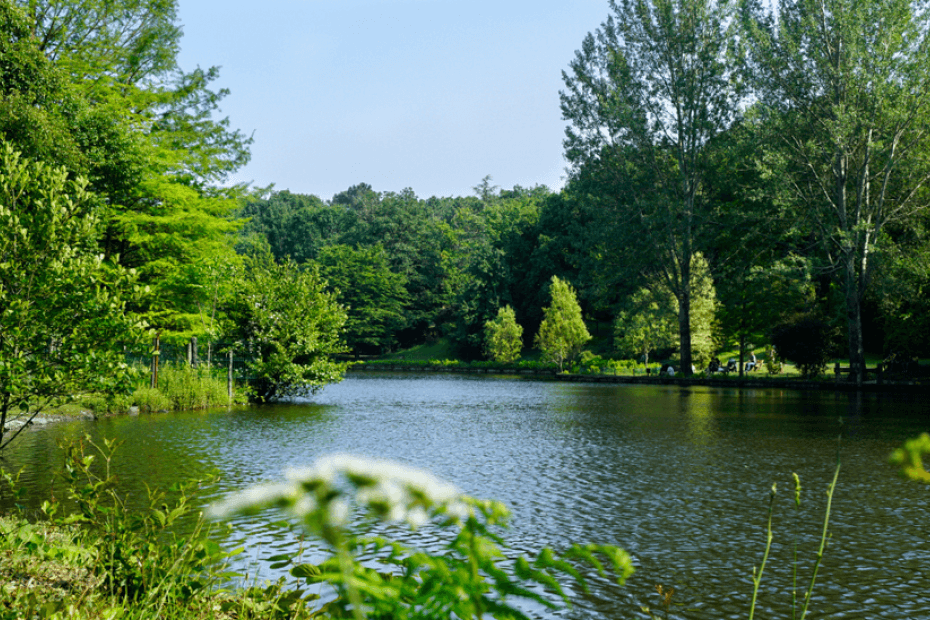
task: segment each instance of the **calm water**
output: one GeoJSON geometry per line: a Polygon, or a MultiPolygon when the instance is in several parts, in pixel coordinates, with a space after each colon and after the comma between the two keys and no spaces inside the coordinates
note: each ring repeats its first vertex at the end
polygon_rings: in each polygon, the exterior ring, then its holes
{"type": "MultiPolygon", "coordinates": [[[[674,587],[672,618],[745,618],[752,592],[751,569],[762,560],[769,489],[776,481],[775,542],[764,578],[757,617],[791,618],[790,559],[795,533],[800,544],[801,580],[807,584],[820,536],[827,484],[832,476],[839,434],[842,465],[831,521],[832,536],[818,577],[812,618],[930,618],[930,487],[900,481],[886,463],[889,452],[906,438],[930,429],[930,405],[923,398],[782,391],[570,384],[508,378],[383,373],[351,376],[306,402],[210,413],[161,415],[61,424],[25,433],[7,455],[7,469],[23,464],[36,501],[50,492],[45,481],[61,461],[58,441],[86,433],[123,440],[116,466],[125,489],[138,492],[144,482],[163,485],[219,469],[223,478],[212,494],[279,477],[286,466],[310,463],[318,455],[338,451],[399,460],[429,469],[476,496],[503,500],[515,513],[509,539],[519,551],[586,541],[617,544],[633,554],[638,570],[624,587],[596,579],[591,596],[578,596],[573,610],[551,615],[529,607],[534,616],[576,618],[643,618],[640,606],[658,608],[657,583],[674,587]],[[802,510],[794,512],[791,472],[799,473],[804,487],[802,510]]],[[[254,559],[293,547],[292,539],[254,516],[236,523],[254,559]]]]}

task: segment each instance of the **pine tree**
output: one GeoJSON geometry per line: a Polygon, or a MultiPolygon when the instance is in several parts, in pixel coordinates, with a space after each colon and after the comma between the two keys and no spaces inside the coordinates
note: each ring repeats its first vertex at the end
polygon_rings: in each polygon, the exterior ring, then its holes
{"type": "Polygon", "coordinates": [[[518,359],[522,348],[522,340],[523,328],[516,322],[515,313],[512,307],[508,305],[499,309],[497,317],[485,323],[485,331],[486,339],[485,348],[487,356],[497,362],[504,363],[509,363],[518,359]]]}
{"type": "Polygon", "coordinates": [[[537,346],[542,350],[545,359],[556,362],[561,372],[565,363],[574,361],[580,354],[582,346],[592,338],[584,323],[574,289],[567,283],[553,275],[551,289],[551,303],[544,311],[544,317],[535,341],[537,346]]]}

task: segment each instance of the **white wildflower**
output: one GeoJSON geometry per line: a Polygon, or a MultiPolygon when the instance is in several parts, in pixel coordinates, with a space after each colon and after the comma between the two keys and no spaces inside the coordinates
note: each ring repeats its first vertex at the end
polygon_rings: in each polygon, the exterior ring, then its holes
{"type": "Polygon", "coordinates": [[[425,510],[420,506],[416,506],[406,514],[406,520],[412,529],[417,529],[429,521],[429,517],[425,510]]]}
{"type": "Polygon", "coordinates": [[[260,509],[283,499],[292,497],[295,491],[294,485],[290,483],[272,483],[255,486],[227,497],[224,501],[211,505],[207,512],[210,517],[215,519],[226,518],[236,514],[260,509]]]}
{"type": "Polygon", "coordinates": [[[329,503],[329,519],[331,523],[338,525],[344,525],[348,522],[350,510],[348,502],[343,499],[336,499],[329,503]]]}

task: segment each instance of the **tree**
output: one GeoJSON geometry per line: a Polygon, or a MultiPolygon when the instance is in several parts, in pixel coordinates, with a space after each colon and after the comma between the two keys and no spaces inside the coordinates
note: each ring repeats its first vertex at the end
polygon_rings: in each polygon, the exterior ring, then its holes
{"type": "Polygon", "coordinates": [[[930,178],[930,126],[930,63],[930,16],[923,3],[906,0],[781,0],[775,9],[764,9],[761,2],[745,0],[745,23],[755,90],[771,127],[772,141],[762,151],[772,181],[788,184],[796,198],[799,214],[807,217],[821,242],[827,265],[839,273],[844,296],[850,364],[859,383],[863,380],[865,367],[862,328],[862,304],[874,270],[876,250],[889,224],[907,221],[928,205],[923,187],[930,178]]]}
{"type": "Polygon", "coordinates": [[[494,361],[501,363],[510,363],[519,359],[522,348],[522,339],[523,329],[516,321],[514,310],[509,305],[499,309],[497,317],[485,323],[485,334],[486,338],[485,349],[487,356],[494,361]]]}
{"type": "Polygon", "coordinates": [[[230,240],[238,225],[230,218],[245,187],[226,184],[227,176],[248,161],[250,138],[230,128],[228,119],[214,120],[220,102],[229,92],[210,88],[219,71],[215,68],[182,72],[177,63],[180,35],[176,0],[17,0],[21,8],[2,0],[0,26],[12,34],[8,56],[3,54],[6,37],[0,35],[0,56],[13,60],[12,66],[0,62],[0,94],[8,84],[18,92],[0,101],[0,131],[13,139],[29,156],[66,166],[70,172],[87,176],[89,189],[108,206],[105,230],[99,241],[106,258],[137,271],[139,280],[152,294],[133,299],[133,309],[159,330],[185,335],[204,333],[200,308],[207,304],[215,281],[202,265],[234,263],[230,240]]]}
{"type": "Polygon", "coordinates": [[[733,6],[726,0],[610,0],[613,14],[594,35],[588,34],[570,66],[572,74],[562,73],[566,88],[561,94],[562,117],[569,121],[564,146],[573,177],[594,172],[615,195],[621,212],[618,229],[627,231],[623,237],[648,255],[643,268],[663,277],[679,302],[679,329],[682,367],[691,369],[691,273],[696,241],[707,211],[702,192],[706,160],[713,139],[733,122],[737,109],[736,72],[728,57],[732,40],[733,6]]]}
{"type": "Polygon", "coordinates": [[[443,327],[459,357],[467,359],[486,353],[486,323],[495,319],[501,307],[521,302],[525,304],[539,301],[522,299],[520,287],[528,287],[531,277],[524,264],[531,253],[525,242],[535,229],[540,203],[548,194],[547,190],[537,188],[528,192],[515,188],[504,193],[486,196],[486,202],[475,204],[475,200],[458,201],[448,219],[441,223],[443,238],[442,268],[448,305],[443,327]]]}
{"type": "Polygon", "coordinates": [[[812,379],[823,373],[827,365],[833,338],[830,327],[826,322],[812,315],[802,315],[792,318],[787,322],[773,328],[771,338],[779,356],[790,361],[796,365],[805,378],[812,379]]]}
{"type": "Polygon", "coordinates": [[[94,197],[86,192],[84,179],[71,180],[66,170],[24,159],[10,144],[0,141],[0,450],[11,442],[20,431],[5,439],[7,422],[17,420],[25,424],[46,407],[54,407],[72,400],[77,394],[95,391],[110,393],[127,388],[131,374],[122,347],[136,343],[142,327],[124,312],[124,299],[132,289],[132,273],[103,261],[96,248],[101,215],[94,197]]]}
{"type": "MultiPolygon", "coordinates": [[[[252,235],[260,235],[266,239],[276,259],[281,261],[288,257],[299,264],[311,259],[315,260],[322,247],[340,242],[340,236],[351,227],[351,219],[355,216],[341,205],[327,205],[315,195],[293,194],[287,190],[273,193],[266,198],[255,196],[246,197],[236,216],[247,221],[240,232],[240,237],[244,239],[252,235]]],[[[245,240],[237,249],[242,252],[249,243],[245,240]]]]}
{"type": "Polygon", "coordinates": [[[356,353],[382,353],[390,351],[397,344],[397,335],[406,323],[405,309],[408,299],[404,277],[391,272],[385,250],[379,245],[363,248],[355,248],[345,245],[332,245],[322,249],[319,253],[317,262],[329,289],[346,311],[345,339],[350,349],[356,353]]]}
{"type": "MultiPolygon", "coordinates": [[[[656,279],[651,288],[640,289],[632,298],[628,310],[621,312],[615,323],[615,341],[622,352],[644,357],[644,363],[648,363],[648,352],[661,348],[678,345],[678,329],[674,326],[678,313],[678,301],[661,279],[656,279]]],[[[694,258],[691,274],[692,308],[690,315],[693,359],[698,367],[705,367],[709,362],[717,346],[717,315],[719,307],[713,280],[706,260],[699,251],[694,258]]]]}
{"type": "Polygon", "coordinates": [[[721,313],[724,336],[737,343],[740,377],[744,371],[746,350],[754,346],[759,346],[769,339],[772,326],[784,323],[792,316],[810,310],[814,297],[808,261],[796,256],[791,256],[774,261],[764,266],[745,263],[730,271],[722,279],[726,284],[724,291],[725,304],[721,313]]]}
{"type": "Polygon", "coordinates": [[[325,285],[315,264],[309,262],[302,270],[290,260],[278,265],[265,245],[244,258],[236,292],[227,302],[226,312],[231,323],[227,329],[228,334],[239,341],[254,358],[247,366],[252,377],[253,397],[262,402],[317,391],[326,384],[341,381],[346,365],[333,360],[332,356],[347,351],[341,337],[346,318],[345,310],[338,304],[334,295],[325,291],[325,285]]]}
{"type": "Polygon", "coordinates": [[[643,364],[648,366],[650,353],[657,350],[677,346],[678,343],[676,301],[662,286],[653,289],[643,288],[636,292],[629,303],[629,309],[620,312],[615,322],[615,346],[621,354],[633,357],[641,357],[643,364]]]}
{"type": "Polygon", "coordinates": [[[556,362],[561,373],[565,362],[571,363],[580,355],[582,347],[591,337],[584,323],[574,290],[571,285],[553,275],[551,283],[551,303],[544,311],[544,317],[536,338],[536,344],[542,351],[545,359],[556,362]]]}

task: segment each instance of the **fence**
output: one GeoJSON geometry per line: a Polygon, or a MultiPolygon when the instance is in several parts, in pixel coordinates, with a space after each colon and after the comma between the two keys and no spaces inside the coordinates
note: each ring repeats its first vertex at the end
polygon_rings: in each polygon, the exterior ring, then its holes
{"type": "Polygon", "coordinates": [[[254,358],[243,344],[225,341],[201,343],[195,336],[185,343],[171,342],[163,342],[157,336],[153,339],[150,351],[146,354],[127,354],[127,361],[145,366],[150,369],[150,387],[158,388],[159,368],[166,363],[173,362],[179,364],[185,364],[193,368],[201,367],[225,369],[227,373],[227,389],[230,400],[232,399],[234,381],[249,382],[254,378],[249,374],[248,365],[254,358]]]}

